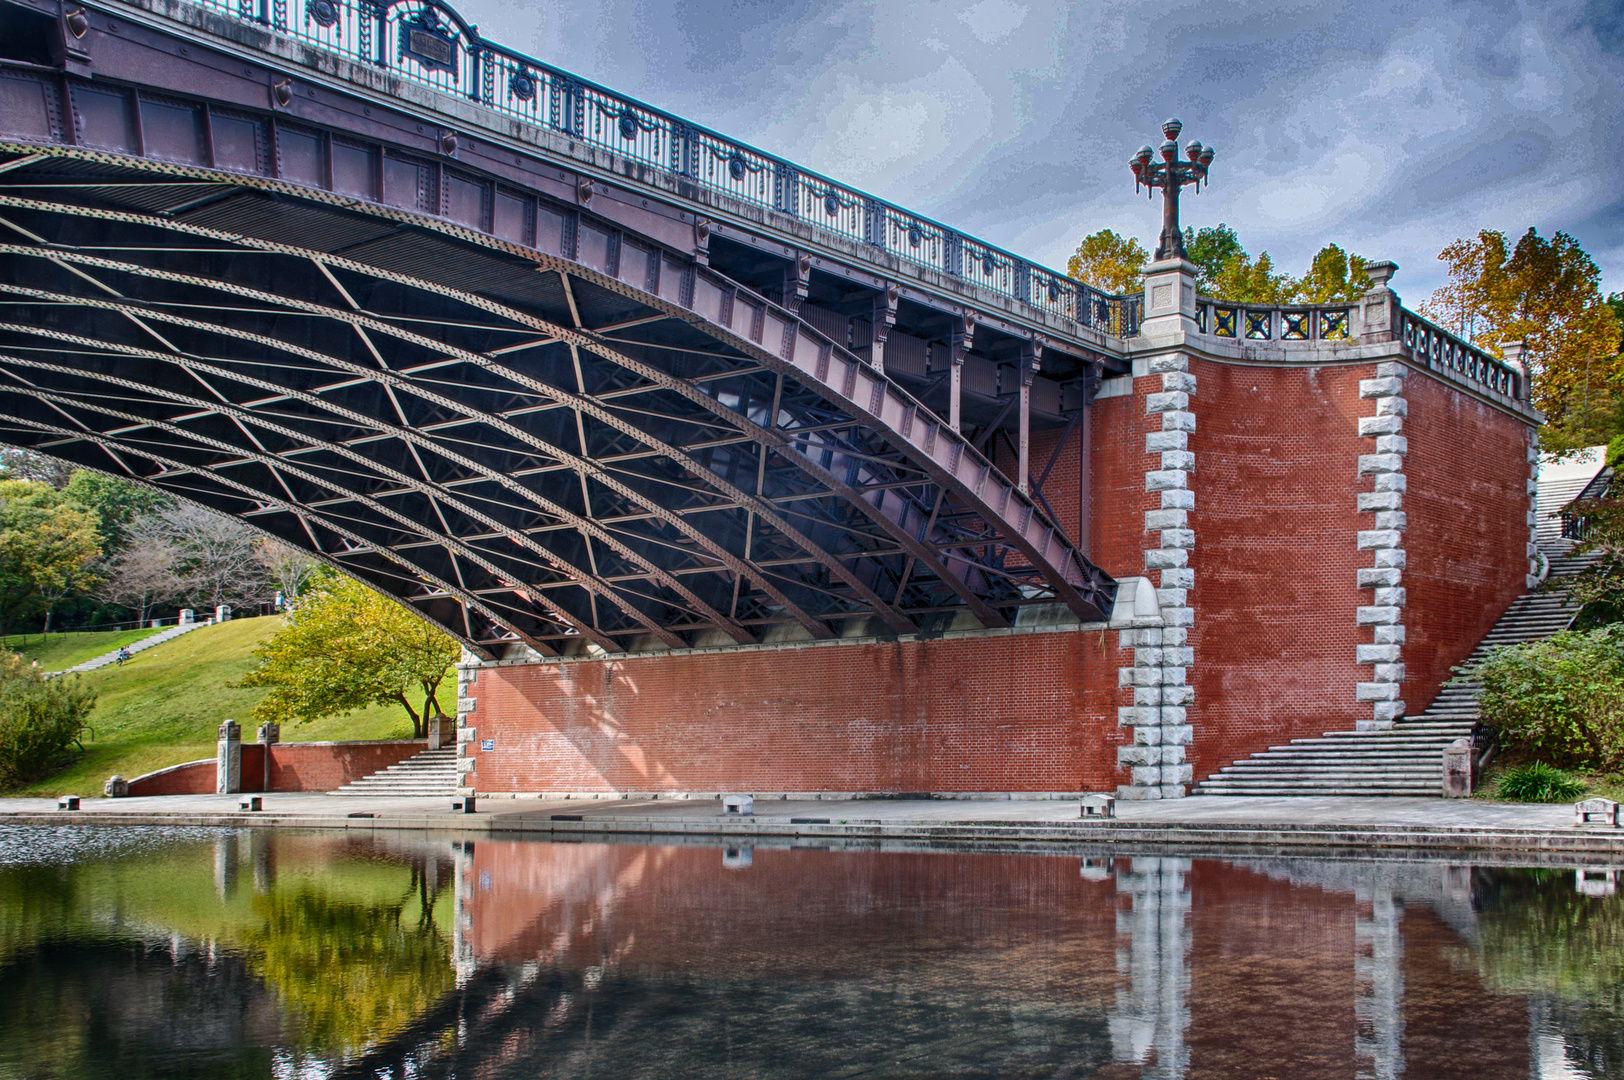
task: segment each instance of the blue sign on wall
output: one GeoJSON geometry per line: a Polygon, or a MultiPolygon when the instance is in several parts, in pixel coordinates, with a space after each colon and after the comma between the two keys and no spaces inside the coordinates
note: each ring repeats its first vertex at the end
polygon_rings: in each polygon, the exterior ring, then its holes
{"type": "Polygon", "coordinates": [[[481,741],[481,751],[494,751],[495,743],[494,739],[486,739],[481,741]]]}

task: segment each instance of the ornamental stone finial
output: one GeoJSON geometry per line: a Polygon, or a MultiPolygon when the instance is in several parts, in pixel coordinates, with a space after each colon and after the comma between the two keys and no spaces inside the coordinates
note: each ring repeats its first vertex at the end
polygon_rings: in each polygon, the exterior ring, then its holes
{"type": "Polygon", "coordinates": [[[1130,160],[1130,167],[1136,179],[1136,193],[1141,186],[1154,190],[1159,187],[1163,193],[1163,226],[1154,258],[1158,261],[1174,258],[1187,259],[1179,219],[1179,195],[1183,185],[1194,184],[1198,190],[1207,179],[1210,165],[1215,155],[1214,149],[1192,140],[1185,149],[1187,161],[1179,161],[1178,137],[1184,127],[1178,118],[1170,118],[1161,125],[1166,141],[1158,148],[1162,161],[1153,161],[1157,152],[1147,145],[1141,147],[1130,160]]]}

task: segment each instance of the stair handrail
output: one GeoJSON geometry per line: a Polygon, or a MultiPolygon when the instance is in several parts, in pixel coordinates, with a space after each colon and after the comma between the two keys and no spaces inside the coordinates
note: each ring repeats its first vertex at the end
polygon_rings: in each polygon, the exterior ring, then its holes
{"type": "Polygon", "coordinates": [[[1561,520],[1561,537],[1583,543],[1588,532],[1590,520],[1588,516],[1575,512],[1574,507],[1582,503],[1608,497],[1614,478],[1614,469],[1610,466],[1604,466],[1586,485],[1575,498],[1569,501],[1559,512],[1561,520]]]}

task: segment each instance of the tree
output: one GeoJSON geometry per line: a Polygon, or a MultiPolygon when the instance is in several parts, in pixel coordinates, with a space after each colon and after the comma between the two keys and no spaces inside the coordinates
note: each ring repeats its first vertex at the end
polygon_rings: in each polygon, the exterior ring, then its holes
{"type": "Polygon", "coordinates": [[[1372,283],[1365,271],[1366,261],[1362,256],[1347,254],[1339,245],[1329,244],[1315,255],[1308,272],[1298,283],[1296,298],[1297,302],[1311,304],[1352,303],[1371,289],[1372,283]]]}
{"type": "Polygon", "coordinates": [[[277,540],[262,538],[255,545],[255,557],[276,585],[282,597],[283,606],[292,609],[296,604],[301,592],[321,568],[322,564],[313,556],[293,546],[277,540]]]}
{"type": "Polygon", "coordinates": [[[0,477],[33,481],[45,484],[56,490],[61,490],[68,484],[75,467],[66,461],[27,449],[7,448],[0,451],[0,477]]]}
{"type": "Polygon", "coordinates": [[[1202,295],[1215,296],[1214,283],[1226,262],[1236,256],[1244,256],[1245,252],[1234,230],[1224,222],[1215,227],[1209,227],[1196,231],[1191,227],[1186,227],[1184,239],[1187,254],[1191,262],[1197,266],[1197,289],[1202,295]]]}
{"type": "Polygon", "coordinates": [[[251,528],[230,517],[190,504],[177,504],[142,515],[130,524],[126,533],[132,546],[170,546],[177,554],[175,571],[181,583],[180,593],[196,606],[211,609],[222,605],[256,601],[267,592],[266,570],[255,554],[256,534],[251,528]]]}
{"type": "Polygon", "coordinates": [[[1292,303],[1296,295],[1299,284],[1287,274],[1275,273],[1271,256],[1265,251],[1254,261],[1244,251],[1229,257],[1222,265],[1212,283],[1215,298],[1238,303],[1269,305],[1292,303]]]}
{"type": "Polygon", "coordinates": [[[11,479],[0,481],[0,622],[8,632],[16,619],[44,610],[48,631],[51,612],[58,600],[73,588],[92,586],[96,579],[95,562],[100,550],[100,539],[92,514],[66,502],[62,494],[42,482],[11,479]]]}
{"type": "Polygon", "coordinates": [[[460,651],[455,640],[398,604],[349,578],[324,573],[287,618],[286,625],[255,651],[256,664],[238,685],[270,688],[253,715],[259,722],[277,722],[289,717],[302,723],[376,704],[399,703],[410,716],[415,737],[423,737],[430,716],[444,716],[437,691],[460,651]],[[421,693],[421,711],[413,706],[413,695],[421,693]]]}
{"type": "Polygon", "coordinates": [[[75,470],[63,490],[68,499],[79,506],[96,514],[105,552],[115,553],[128,544],[128,528],[138,517],[175,506],[174,500],[167,495],[122,478],[83,469],[75,470]]]}
{"type": "Polygon", "coordinates": [[[1138,239],[1121,237],[1108,228],[1086,236],[1066,265],[1068,275],[1106,293],[1119,294],[1136,292],[1142,290],[1142,271],[1150,256],[1138,239]]]}
{"type": "Polygon", "coordinates": [[[1448,281],[1421,306],[1422,313],[1474,344],[1498,354],[1506,342],[1525,340],[1533,403],[1548,416],[1540,438],[1546,449],[1560,452],[1607,441],[1619,422],[1618,399],[1624,395],[1624,357],[1619,357],[1620,321],[1613,304],[1599,293],[1600,271],[1576,240],[1562,231],[1547,240],[1530,227],[1513,247],[1504,233],[1484,229],[1473,240],[1457,239],[1438,255],[1447,268],[1448,281]]]}
{"type": "Polygon", "coordinates": [[[167,544],[148,542],[127,547],[106,563],[103,572],[105,580],[94,592],[96,599],[137,612],[139,622],[144,623],[155,606],[175,596],[182,590],[183,584],[176,572],[178,553],[167,544]]]}
{"type": "Polygon", "coordinates": [[[0,658],[0,783],[9,786],[44,775],[60,763],[70,743],[79,741],[86,729],[86,720],[97,699],[95,693],[82,686],[78,678],[47,678],[38,668],[13,655],[0,658]]]}

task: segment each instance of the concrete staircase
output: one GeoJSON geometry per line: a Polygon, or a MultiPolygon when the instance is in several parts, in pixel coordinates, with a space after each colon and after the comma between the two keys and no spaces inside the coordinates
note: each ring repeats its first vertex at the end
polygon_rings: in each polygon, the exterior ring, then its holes
{"type": "MultiPolygon", "coordinates": [[[[1396,723],[1390,730],[1367,732],[1330,732],[1321,737],[1296,739],[1232,764],[1196,786],[1193,794],[1273,796],[1440,796],[1442,788],[1442,752],[1456,738],[1470,737],[1480,718],[1476,697],[1480,684],[1470,681],[1445,686],[1424,712],[1396,723]]],[[[1578,610],[1565,592],[1554,591],[1522,594],[1493,626],[1466,661],[1467,666],[1480,662],[1492,647],[1541,639],[1567,628],[1578,610]]],[[[1567,542],[1555,538],[1545,550],[1553,579],[1569,576],[1593,562],[1595,557],[1566,555],[1567,542]]]]}
{"type": "Polygon", "coordinates": [[[440,749],[424,751],[391,767],[353,782],[328,794],[337,796],[396,796],[451,797],[457,794],[456,746],[452,745],[440,749]]]}

